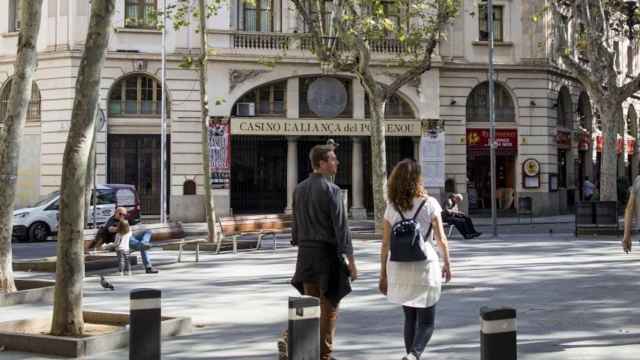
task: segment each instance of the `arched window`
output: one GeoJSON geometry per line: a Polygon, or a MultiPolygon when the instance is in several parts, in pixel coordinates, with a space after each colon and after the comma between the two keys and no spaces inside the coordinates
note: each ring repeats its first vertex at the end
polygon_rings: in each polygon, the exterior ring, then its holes
{"type": "Polygon", "coordinates": [[[573,126],[572,120],[573,112],[572,106],[571,96],[567,87],[563,86],[560,90],[558,95],[557,104],[557,127],[568,128],[572,128],[573,126]]]}
{"type": "MultiPolygon", "coordinates": [[[[412,109],[408,102],[398,95],[394,93],[387,101],[385,107],[385,118],[413,118],[415,117],[412,109]]],[[[365,93],[365,118],[370,118],[369,97],[365,93]]]]}
{"type": "Polygon", "coordinates": [[[237,101],[232,110],[233,116],[243,117],[244,116],[285,116],[286,108],[285,104],[286,90],[286,81],[280,81],[255,88],[245,94],[237,101]]]}
{"type": "MultiPolygon", "coordinates": [[[[33,82],[32,87],[31,94],[31,98],[28,109],[26,119],[27,122],[40,122],[41,118],[40,112],[41,102],[40,92],[35,82],[33,82]]],[[[12,83],[12,78],[6,82],[6,83],[2,90],[0,97],[0,123],[2,123],[7,115],[8,106],[12,83]]]]}
{"type": "Polygon", "coordinates": [[[109,103],[108,107],[110,116],[125,116],[156,117],[161,115],[161,102],[162,90],[160,82],[154,78],[143,74],[134,74],[121,79],[112,87],[109,99],[109,103]]]}
{"type": "Polygon", "coordinates": [[[586,92],[581,92],[578,99],[577,113],[580,124],[581,127],[588,130],[592,130],[593,125],[592,122],[592,114],[590,102],[589,98],[586,92]]]}
{"type": "MultiPolygon", "coordinates": [[[[475,87],[471,92],[467,99],[466,108],[466,122],[489,122],[489,91],[488,82],[483,82],[475,87]]],[[[499,83],[495,83],[495,118],[496,122],[515,122],[515,115],[514,104],[510,94],[504,86],[499,83]]]]}

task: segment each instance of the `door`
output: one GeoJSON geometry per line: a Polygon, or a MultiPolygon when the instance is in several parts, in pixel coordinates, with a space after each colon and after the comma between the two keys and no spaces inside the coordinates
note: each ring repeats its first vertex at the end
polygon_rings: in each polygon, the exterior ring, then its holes
{"type": "MultiPolygon", "coordinates": [[[[139,196],[142,215],[158,215],[160,211],[161,176],[160,135],[109,135],[108,143],[109,147],[108,158],[108,182],[114,184],[129,184],[135,186],[139,196]]],[[[170,170],[167,166],[167,180],[169,181],[170,170]]],[[[167,194],[171,185],[167,184],[167,194]]],[[[166,154],[170,154],[169,145],[166,154]]],[[[167,139],[167,146],[171,140],[167,139]]]]}

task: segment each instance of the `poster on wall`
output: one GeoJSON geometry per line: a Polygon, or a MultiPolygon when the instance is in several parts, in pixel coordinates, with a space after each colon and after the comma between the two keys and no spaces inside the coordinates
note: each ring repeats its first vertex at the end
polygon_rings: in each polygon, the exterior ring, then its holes
{"type": "Polygon", "coordinates": [[[432,188],[437,187],[444,187],[445,179],[445,159],[444,155],[445,145],[445,134],[441,131],[435,132],[427,132],[421,137],[420,146],[420,158],[422,173],[424,181],[424,186],[432,188]]]}
{"type": "Polygon", "coordinates": [[[225,189],[229,188],[230,178],[230,127],[228,122],[224,122],[219,119],[211,119],[209,122],[208,136],[211,183],[212,188],[219,189],[225,189]]]}

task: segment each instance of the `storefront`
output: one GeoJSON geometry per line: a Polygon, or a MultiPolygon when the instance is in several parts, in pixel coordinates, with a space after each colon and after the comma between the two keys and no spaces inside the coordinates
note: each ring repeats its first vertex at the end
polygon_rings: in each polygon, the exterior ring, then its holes
{"type": "MultiPolygon", "coordinates": [[[[490,130],[485,128],[466,129],[467,149],[467,168],[469,209],[474,210],[491,209],[491,181],[490,170],[490,149],[489,144],[490,130]]],[[[496,152],[496,197],[498,209],[511,209],[515,208],[516,170],[516,163],[518,143],[518,129],[496,129],[496,141],[497,145],[496,152]]]]}

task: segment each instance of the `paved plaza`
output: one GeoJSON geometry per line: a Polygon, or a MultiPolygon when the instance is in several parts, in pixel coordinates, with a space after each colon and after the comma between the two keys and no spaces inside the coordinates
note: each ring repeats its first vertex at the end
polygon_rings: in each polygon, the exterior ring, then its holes
{"type": "MultiPolygon", "coordinates": [[[[638,251],[625,256],[617,238],[594,238],[576,239],[567,233],[503,235],[496,239],[485,236],[470,241],[454,237],[451,242],[453,281],[447,286],[437,307],[436,330],[424,359],[470,360],[479,358],[479,307],[484,306],[511,306],[517,308],[519,359],[544,360],[616,360],[637,359],[640,352],[640,244],[634,243],[638,251]]],[[[149,275],[136,271],[133,277],[107,276],[117,286],[114,292],[101,290],[95,274],[89,274],[85,286],[85,308],[128,312],[128,292],[134,288],[149,287],[163,289],[163,314],[192,317],[194,325],[194,335],[168,339],[163,342],[163,359],[276,359],[276,338],[287,325],[287,297],[297,294],[288,283],[294,268],[296,249],[285,246],[288,240],[282,239],[278,250],[245,251],[237,255],[204,253],[199,263],[192,262],[192,253],[187,253],[185,263],[175,263],[176,252],[158,250],[151,252],[161,271],[159,275],[149,275]]],[[[354,240],[361,278],[353,284],[354,290],[341,305],[335,355],[337,359],[360,360],[399,360],[403,354],[402,333],[402,311],[377,292],[379,240],[354,240]]],[[[52,307],[48,305],[23,305],[2,308],[0,320],[20,319],[28,315],[49,316],[52,307]]],[[[56,358],[24,353],[2,352],[1,359],[49,359],[56,358]]],[[[93,357],[97,359],[127,359],[128,349],[123,349],[93,357]]],[[[19,276],[36,277],[40,275],[20,273],[19,276]]]]}

